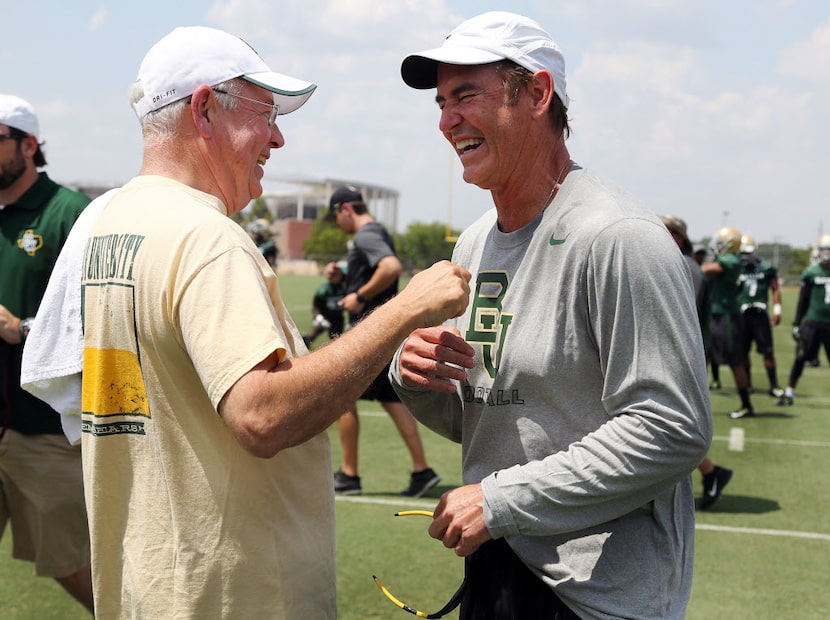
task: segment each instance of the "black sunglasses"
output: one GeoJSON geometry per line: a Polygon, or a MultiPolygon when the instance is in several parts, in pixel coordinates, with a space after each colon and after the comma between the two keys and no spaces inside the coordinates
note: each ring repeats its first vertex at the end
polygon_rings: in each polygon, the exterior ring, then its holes
{"type": "Polygon", "coordinates": [[[7,140],[17,140],[18,142],[26,137],[28,134],[19,130],[13,129],[15,128],[10,128],[10,134],[0,134],[0,142],[7,140]]]}

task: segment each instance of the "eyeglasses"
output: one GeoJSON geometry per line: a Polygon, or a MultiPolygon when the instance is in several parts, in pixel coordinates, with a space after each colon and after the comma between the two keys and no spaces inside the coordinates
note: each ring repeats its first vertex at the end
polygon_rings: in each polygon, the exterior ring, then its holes
{"type": "MultiPolygon", "coordinates": [[[[460,603],[465,587],[465,583],[463,580],[460,586],[447,603],[438,611],[433,613],[429,613],[417,610],[407,605],[391,594],[387,587],[382,583],[378,577],[373,575],[373,579],[375,583],[381,591],[390,601],[403,610],[420,618],[435,619],[441,618],[455,609],[460,603]]],[[[406,511],[398,512],[393,516],[409,516],[418,515],[433,518],[433,512],[421,510],[406,511]]]]}
{"type": "Polygon", "coordinates": [[[268,126],[271,127],[273,126],[279,113],[279,104],[271,104],[258,100],[238,95],[222,90],[213,87],[214,92],[223,94],[240,99],[267,106],[271,108],[270,114],[268,120],[268,126]]]}

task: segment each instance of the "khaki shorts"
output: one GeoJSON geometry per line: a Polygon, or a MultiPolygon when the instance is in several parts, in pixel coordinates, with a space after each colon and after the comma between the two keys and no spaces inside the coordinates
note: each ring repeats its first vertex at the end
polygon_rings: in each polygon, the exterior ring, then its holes
{"type": "Polygon", "coordinates": [[[84,499],[81,454],[80,446],[71,446],[63,435],[24,435],[8,428],[0,443],[0,538],[3,534],[7,523],[11,523],[13,542],[13,557],[35,563],[35,574],[47,577],[63,577],[71,575],[90,564],[89,533],[84,499]]]}

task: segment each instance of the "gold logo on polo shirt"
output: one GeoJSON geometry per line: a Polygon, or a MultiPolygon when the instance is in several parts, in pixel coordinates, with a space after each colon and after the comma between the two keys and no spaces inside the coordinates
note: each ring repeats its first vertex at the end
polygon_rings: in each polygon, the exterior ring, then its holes
{"type": "Polygon", "coordinates": [[[35,233],[33,229],[26,229],[21,239],[16,240],[18,247],[25,251],[30,256],[34,256],[39,249],[43,247],[43,236],[35,233]]]}

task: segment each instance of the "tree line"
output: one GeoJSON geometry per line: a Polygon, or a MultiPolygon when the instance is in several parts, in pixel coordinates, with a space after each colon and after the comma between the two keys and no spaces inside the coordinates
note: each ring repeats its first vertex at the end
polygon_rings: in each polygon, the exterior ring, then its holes
{"type": "MultiPolygon", "coordinates": [[[[397,255],[407,273],[413,273],[426,268],[440,260],[449,260],[459,231],[448,229],[445,224],[438,222],[428,223],[414,222],[409,225],[404,233],[392,232],[397,255]]],[[[346,258],[347,251],[347,242],[351,237],[335,226],[318,218],[313,224],[310,236],[303,245],[303,250],[307,258],[321,264],[346,258]]]]}
{"type": "MultiPolygon", "coordinates": [[[[460,232],[440,222],[425,223],[414,222],[408,225],[405,233],[392,232],[398,256],[405,270],[411,274],[428,267],[438,261],[451,258],[455,240],[460,232]]],[[[310,236],[302,246],[307,259],[323,265],[328,262],[342,260],[346,258],[349,235],[320,217],[313,223],[310,236]]],[[[755,254],[776,266],[785,286],[798,286],[801,272],[809,266],[812,248],[800,248],[778,243],[759,243],[755,254]]],[[[272,220],[273,215],[261,199],[254,202],[251,208],[232,216],[242,226],[258,218],[272,220]]],[[[708,247],[708,238],[701,241],[708,247]]]]}

